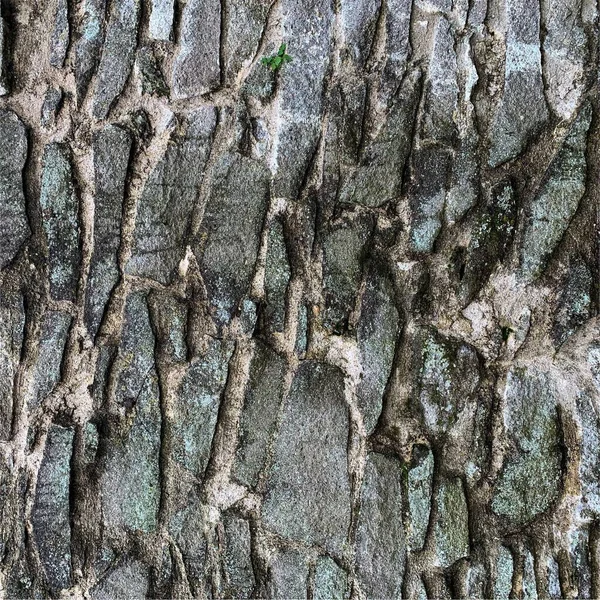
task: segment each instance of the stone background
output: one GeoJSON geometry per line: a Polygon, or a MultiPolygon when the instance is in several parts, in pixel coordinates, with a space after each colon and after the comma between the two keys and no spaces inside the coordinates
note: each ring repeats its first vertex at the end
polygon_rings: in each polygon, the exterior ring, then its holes
{"type": "Polygon", "coordinates": [[[0,2],[0,596],[10,598],[329,598],[600,598],[600,487],[599,184],[598,11],[595,0],[4,0],[0,2]],[[284,41],[293,60],[275,73],[260,63],[284,41]]]}

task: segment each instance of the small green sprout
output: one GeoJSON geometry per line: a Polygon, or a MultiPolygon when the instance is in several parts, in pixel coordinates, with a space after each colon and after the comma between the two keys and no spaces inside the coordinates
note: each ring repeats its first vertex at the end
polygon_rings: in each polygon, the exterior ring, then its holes
{"type": "Polygon", "coordinates": [[[287,45],[284,43],[282,43],[276,55],[269,57],[264,57],[261,59],[261,63],[266,66],[270,67],[274,71],[278,70],[282,65],[290,61],[291,63],[292,57],[286,53],[286,49],[287,45]]]}

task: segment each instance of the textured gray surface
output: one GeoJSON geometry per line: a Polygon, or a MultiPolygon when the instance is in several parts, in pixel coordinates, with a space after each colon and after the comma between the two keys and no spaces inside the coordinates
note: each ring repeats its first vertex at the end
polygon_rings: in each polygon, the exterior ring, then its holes
{"type": "Polygon", "coordinates": [[[0,5],[0,598],[246,598],[387,600],[394,598],[600,598],[600,243],[599,17],[596,0],[1,0],[0,5]],[[274,72],[260,62],[284,43],[293,60],[274,72]]]}

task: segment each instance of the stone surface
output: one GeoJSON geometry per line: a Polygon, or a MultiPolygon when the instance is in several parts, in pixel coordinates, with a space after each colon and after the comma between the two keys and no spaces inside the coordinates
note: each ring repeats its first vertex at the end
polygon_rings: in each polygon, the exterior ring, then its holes
{"type": "Polygon", "coordinates": [[[353,220],[349,219],[341,223],[326,235],[323,245],[323,281],[326,297],[326,322],[332,329],[336,328],[339,332],[344,330],[350,313],[354,309],[362,276],[363,264],[367,251],[366,247],[372,230],[372,220],[367,218],[353,220]]]}
{"type": "Polygon", "coordinates": [[[227,517],[224,523],[226,543],[226,547],[224,560],[226,576],[226,587],[228,595],[235,598],[250,598],[255,582],[251,558],[251,546],[250,529],[247,521],[233,517],[227,517]]]}
{"type": "Polygon", "coordinates": [[[529,551],[526,551],[525,554],[523,580],[523,598],[529,600],[537,600],[538,596],[536,588],[536,583],[534,570],[533,557],[529,551]]]}
{"type": "Polygon", "coordinates": [[[508,598],[511,592],[512,586],[513,568],[513,559],[509,550],[506,547],[502,546],[498,549],[498,553],[495,568],[496,566],[496,575],[494,587],[494,594],[499,598],[508,598]]]}
{"type": "Polygon", "coordinates": [[[412,550],[419,550],[424,546],[429,523],[432,498],[432,485],[434,465],[433,453],[428,448],[421,446],[415,447],[412,467],[408,473],[408,495],[409,513],[408,544],[412,550]]]}
{"type": "Polygon", "coordinates": [[[522,246],[522,267],[525,275],[530,277],[538,275],[545,265],[550,255],[564,234],[585,192],[586,164],[585,153],[588,129],[590,125],[590,108],[587,104],[580,112],[548,173],[548,180],[532,204],[522,246]]]}
{"type": "Polygon", "coordinates": [[[74,300],[78,281],[81,256],[79,214],[79,202],[74,185],[70,153],[67,147],[54,143],[46,146],[44,153],[40,198],[43,226],[47,241],[50,265],[50,293],[55,300],[74,300]]]}
{"type": "MultiPolygon", "coordinates": [[[[476,158],[477,144],[478,140],[474,132],[474,123],[470,120],[461,139],[459,149],[454,158],[449,188],[445,197],[444,215],[446,222],[452,224],[461,220],[468,211],[477,203],[479,191],[478,180],[478,166],[476,158]]],[[[473,110],[470,105],[468,111],[473,110]]]]}
{"type": "Polygon", "coordinates": [[[357,388],[358,402],[363,414],[366,429],[369,433],[375,426],[383,405],[383,396],[391,371],[399,329],[399,317],[394,300],[394,293],[389,281],[383,274],[372,273],[367,277],[365,294],[362,299],[361,316],[357,329],[357,337],[362,370],[362,379],[357,388]]]}
{"type": "Polygon", "coordinates": [[[468,556],[470,551],[469,536],[468,510],[463,488],[460,478],[441,483],[436,500],[439,517],[435,528],[435,538],[437,561],[440,566],[447,567],[451,565],[461,558],[468,556]]]}
{"type": "Polygon", "coordinates": [[[473,348],[463,344],[458,346],[450,340],[435,335],[427,334],[423,338],[419,402],[422,412],[424,425],[434,437],[441,439],[460,427],[462,420],[471,418],[474,413],[476,405],[476,392],[479,381],[479,369],[478,358],[473,348]]]}
{"type": "Polygon", "coordinates": [[[552,110],[562,118],[569,119],[573,114],[579,104],[583,91],[584,70],[588,49],[588,42],[583,28],[584,22],[582,18],[582,1],[577,0],[564,3],[549,3],[547,11],[542,17],[544,27],[548,33],[545,37],[542,50],[543,60],[543,73],[549,89],[547,95],[549,105],[552,110]]]}
{"type": "Polygon", "coordinates": [[[314,596],[315,600],[340,599],[348,597],[347,573],[341,568],[329,557],[318,557],[315,569],[314,596]]]}
{"type": "Polygon", "coordinates": [[[382,3],[378,0],[363,1],[359,0],[350,0],[341,7],[341,19],[345,43],[349,55],[349,59],[361,66],[363,65],[367,57],[367,50],[372,44],[375,32],[378,14],[382,3]]]}
{"type": "Polygon", "coordinates": [[[557,562],[553,559],[549,559],[548,564],[548,591],[551,598],[556,599],[561,598],[560,581],[559,568],[557,562]]]}
{"type": "Polygon", "coordinates": [[[593,283],[591,274],[587,264],[580,260],[573,260],[564,279],[558,302],[557,311],[554,316],[553,337],[556,345],[560,346],[591,317],[592,287],[593,283]]]}
{"type": "Polygon", "coordinates": [[[48,311],[44,316],[41,327],[37,356],[32,384],[26,396],[28,406],[32,409],[36,408],[52,391],[61,378],[61,370],[62,360],[72,319],[70,315],[55,311],[48,311]]]}
{"type": "Polygon", "coordinates": [[[307,342],[308,314],[306,306],[302,305],[299,310],[298,323],[298,327],[294,350],[298,355],[302,355],[306,352],[307,342]]]}
{"type": "Polygon", "coordinates": [[[127,267],[129,273],[152,278],[167,284],[173,271],[185,254],[186,237],[189,231],[191,214],[195,203],[216,122],[216,115],[213,108],[207,107],[190,113],[184,124],[184,132],[180,137],[175,134],[164,155],[153,170],[146,184],[138,206],[133,252],[127,267]]]}
{"type": "Polygon", "coordinates": [[[74,431],[54,425],[49,430],[43,457],[38,476],[35,501],[32,518],[34,534],[44,569],[51,587],[57,589],[69,587],[71,578],[70,513],[69,493],[70,487],[70,466],[74,431]]]}
{"type": "Polygon", "coordinates": [[[6,65],[8,57],[4,47],[6,36],[6,25],[4,19],[0,18],[0,46],[2,47],[2,51],[0,53],[0,96],[6,95],[9,91],[8,88],[6,78],[7,65],[6,65]]]}
{"type": "Polygon", "coordinates": [[[432,252],[442,224],[442,214],[446,195],[445,188],[450,166],[450,157],[447,151],[433,147],[425,149],[415,155],[413,166],[413,191],[411,197],[411,207],[413,211],[413,219],[411,229],[411,240],[414,250],[420,252],[432,252]]]}
{"type": "Polygon", "coordinates": [[[451,144],[457,132],[453,117],[457,110],[459,91],[457,76],[457,58],[454,46],[454,40],[452,28],[449,21],[442,15],[437,22],[428,71],[428,80],[426,85],[425,112],[422,124],[422,136],[426,139],[432,139],[444,143],[451,144]]]}
{"type": "Polygon", "coordinates": [[[376,454],[368,454],[361,496],[361,504],[357,535],[356,561],[358,578],[367,598],[388,598],[401,596],[406,547],[402,517],[402,466],[397,459],[376,454]]]}
{"type": "Polygon", "coordinates": [[[249,63],[257,50],[264,27],[269,6],[269,2],[264,0],[243,0],[227,3],[227,15],[224,29],[223,68],[225,76],[228,81],[234,79],[240,70],[249,63]]]}
{"type": "Polygon", "coordinates": [[[55,20],[55,24],[52,36],[50,51],[50,64],[55,67],[60,68],[63,66],[69,44],[69,34],[68,5],[67,0],[58,0],[56,7],[55,20]]]}
{"type": "Polygon", "coordinates": [[[578,411],[581,420],[582,436],[582,453],[579,474],[582,486],[581,494],[582,514],[591,517],[600,512],[600,486],[598,476],[600,465],[596,450],[600,441],[600,422],[590,397],[582,393],[577,399],[578,411]]]}
{"type": "Polygon", "coordinates": [[[472,301],[481,288],[487,281],[497,264],[505,259],[515,232],[516,202],[514,190],[508,185],[501,184],[493,189],[489,200],[476,215],[470,241],[465,252],[464,260],[458,262],[458,277],[460,284],[462,300],[465,305],[472,301]]]}
{"type": "Polygon", "coordinates": [[[240,439],[234,466],[234,477],[242,483],[249,486],[255,486],[258,481],[258,476],[266,465],[268,448],[276,431],[278,415],[283,396],[285,383],[285,361],[267,346],[259,342],[256,347],[251,366],[251,375],[246,392],[240,426],[240,439]]]}
{"type": "Polygon", "coordinates": [[[589,531],[586,526],[578,530],[573,531],[570,537],[569,552],[574,575],[573,580],[574,587],[577,589],[577,594],[581,597],[592,597],[591,590],[591,569],[589,553],[589,531]]]}
{"type": "Polygon", "coordinates": [[[598,8],[596,0],[53,0],[0,2],[0,335],[0,598],[416,598],[587,598],[599,595],[600,358],[598,221],[599,217],[598,8]],[[284,44],[291,59],[274,70],[264,63],[284,44]]]}
{"type": "Polygon", "coordinates": [[[165,81],[164,75],[158,60],[152,48],[148,46],[143,46],[138,51],[136,61],[137,70],[140,80],[142,93],[147,94],[153,94],[159,96],[163,96],[168,95],[169,89],[165,81]]]}
{"type": "Polygon", "coordinates": [[[517,452],[507,462],[496,489],[492,505],[493,511],[518,523],[526,523],[547,509],[557,496],[560,476],[560,455],[556,416],[556,405],[559,394],[556,383],[549,374],[539,370],[514,367],[509,373],[504,394],[504,423],[508,433],[516,444],[517,452]]]}
{"type": "Polygon", "coordinates": [[[181,29],[180,48],[175,60],[173,71],[173,90],[176,97],[183,98],[198,96],[206,93],[219,86],[221,73],[220,54],[221,14],[221,3],[217,0],[190,0],[185,6],[181,19],[181,29]]]}
{"type": "Polygon", "coordinates": [[[271,563],[269,573],[269,597],[279,600],[284,600],[288,598],[305,598],[307,593],[308,567],[307,558],[301,552],[295,551],[285,551],[276,555],[271,563]]]}
{"type": "Polygon", "coordinates": [[[167,360],[172,363],[185,363],[188,356],[187,332],[188,312],[188,307],[186,303],[176,296],[154,291],[149,297],[149,306],[151,310],[151,319],[153,330],[157,338],[155,353],[161,355],[162,360],[167,360]]]}
{"type": "Polygon", "coordinates": [[[201,268],[217,323],[223,324],[229,321],[247,293],[254,270],[257,257],[261,230],[266,213],[269,191],[269,174],[266,168],[258,162],[239,155],[225,155],[218,165],[212,194],[207,203],[203,224],[206,239],[201,250],[201,268]]]}
{"type": "Polygon", "coordinates": [[[486,575],[485,570],[481,564],[476,564],[469,567],[467,577],[467,590],[470,597],[485,597],[485,593],[484,590],[486,582],[486,575]]]}
{"type": "Polygon", "coordinates": [[[174,16],[174,0],[152,0],[149,23],[149,35],[152,39],[161,40],[170,40],[174,16]]]}
{"type": "Polygon", "coordinates": [[[21,355],[24,334],[25,318],[23,299],[20,294],[8,293],[2,295],[2,305],[0,309],[0,440],[7,440],[10,435],[13,410],[13,398],[17,373],[21,355]]]}
{"type": "Polygon", "coordinates": [[[3,110],[0,114],[0,241],[0,268],[4,268],[14,257],[21,246],[30,234],[30,230],[27,218],[25,198],[23,188],[23,170],[27,156],[28,145],[25,127],[17,115],[9,111],[3,110]]]}
{"type": "Polygon", "coordinates": [[[335,367],[308,361],[299,368],[285,404],[281,427],[275,444],[274,459],[269,478],[262,513],[265,525],[280,535],[308,543],[319,544],[339,554],[346,539],[350,516],[350,491],[345,448],[348,434],[348,417],[343,395],[343,375],[335,367]]]}
{"type": "MultiPolygon", "coordinates": [[[[322,109],[322,94],[325,74],[328,66],[333,22],[333,8],[331,0],[284,0],[281,7],[282,17],[281,33],[284,40],[291,40],[287,52],[294,58],[281,72],[278,89],[279,116],[277,122],[277,137],[279,141],[273,159],[275,173],[273,191],[275,196],[293,198],[298,194],[318,141],[322,109]]],[[[275,53],[278,48],[273,45],[267,48],[267,54],[275,53]]]]}
{"type": "Polygon", "coordinates": [[[128,560],[124,564],[109,572],[105,578],[97,585],[92,589],[91,596],[94,600],[122,600],[145,597],[148,590],[148,568],[138,561],[132,560],[128,560]]]}
{"type": "MultiPolygon", "coordinates": [[[[395,76],[404,69],[404,62],[401,66],[395,61],[395,57],[392,53],[388,58],[384,74],[389,72],[389,81],[396,87],[400,85],[397,95],[393,99],[381,125],[371,137],[366,139],[362,159],[357,168],[342,169],[342,184],[339,196],[340,201],[369,206],[381,206],[396,199],[401,193],[402,178],[410,147],[410,132],[414,124],[415,113],[418,103],[419,84],[416,72],[409,73],[401,85],[395,76]]],[[[392,22],[405,20],[401,15],[392,17],[392,22]]],[[[399,0],[398,4],[407,4],[405,0],[399,0]]],[[[432,176],[439,177],[437,169],[432,176]]],[[[392,38],[401,33],[394,31],[392,38]]],[[[397,40],[402,48],[404,44],[401,40],[397,40]]]]}
{"type": "Polygon", "coordinates": [[[277,331],[281,331],[284,325],[286,292],[291,274],[283,227],[279,221],[275,220],[270,226],[268,238],[268,246],[265,267],[265,290],[266,296],[265,319],[277,331]]]}
{"type": "Polygon", "coordinates": [[[175,421],[173,445],[174,458],[187,469],[199,477],[202,477],[210,452],[213,434],[218,414],[220,401],[227,378],[227,365],[233,349],[231,345],[215,340],[210,346],[205,356],[193,363],[183,378],[175,406],[175,421]]]}
{"type": "Polygon", "coordinates": [[[115,394],[116,408],[127,416],[128,426],[117,444],[112,445],[106,457],[101,482],[103,512],[106,526],[117,529],[123,527],[147,532],[155,529],[160,496],[159,469],[159,454],[161,417],[158,393],[158,383],[154,363],[154,336],[150,325],[146,300],[143,294],[137,293],[128,297],[125,312],[125,323],[122,343],[119,352],[119,359],[115,365],[117,378],[115,394]]]}
{"type": "Polygon", "coordinates": [[[208,582],[205,582],[205,578],[207,547],[205,532],[206,512],[206,507],[199,503],[196,498],[191,497],[186,507],[182,510],[177,512],[172,520],[170,530],[175,533],[177,542],[180,548],[185,567],[188,580],[198,592],[206,594],[208,582]]]}
{"type": "Polygon", "coordinates": [[[106,5],[106,0],[85,0],[82,4],[82,12],[78,27],[78,38],[74,43],[75,51],[74,70],[77,88],[77,94],[80,101],[85,97],[91,80],[100,60],[104,30],[104,13],[106,5]]]}
{"type": "Polygon", "coordinates": [[[56,118],[63,100],[63,94],[61,88],[48,88],[44,100],[42,107],[40,121],[43,127],[47,127],[54,125],[56,118]]]}
{"type": "Polygon", "coordinates": [[[540,45],[540,9],[538,3],[525,0],[507,0],[506,5],[506,13],[504,90],[500,101],[492,119],[490,135],[491,141],[489,160],[490,166],[495,166],[505,161],[516,157],[524,149],[531,138],[540,132],[542,126],[549,117],[543,87],[540,45]]]}
{"type": "Polygon", "coordinates": [[[110,125],[96,135],[94,143],[95,199],[94,224],[94,248],[89,272],[86,302],[86,321],[91,334],[94,335],[98,329],[111,292],[119,277],[117,254],[120,244],[121,226],[127,171],[130,158],[132,140],[130,135],[122,128],[110,125]]]}
{"type": "Polygon", "coordinates": [[[128,78],[133,65],[137,36],[137,31],[140,8],[139,0],[119,0],[112,3],[100,60],[97,75],[98,81],[94,96],[93,108],[94,115],[98,118],[105,118],[114,102],[123,89],[128,78]]]}

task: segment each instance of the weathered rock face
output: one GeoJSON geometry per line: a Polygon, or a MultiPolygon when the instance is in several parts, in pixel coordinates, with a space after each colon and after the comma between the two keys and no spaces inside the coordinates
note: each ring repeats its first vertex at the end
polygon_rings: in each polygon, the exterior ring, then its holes
{"type": "Polygon", "coordinates": [[[495,166],[507,160],[514,158],[523,151],[532,136],[537,135],[549,117],[549,113],[544,94],[544,82],[541,64],[540,31],[540,7],[537,2],[528,2],[524,0],[509,0],[497,8],[504,13],[498,20],[498,29],[504,43],[504,65],[503,89],[492,119],[490,131],[491,144],[489,158],[490,165],[495,166]]]}
{"type": "Polygon", "coordinates": [[[342,372],[333,367],[308,361],[301,365],[295,377],[283,409],[280,431],[274,445],[273,461],[266,485],[266,494],[262,512],[265,525],[276,533],[291,539],[322,546],[338,555],[342,552],[350,521],[350,487],[347,467],[348,409],[344,401],[344,385],[342,372]]]}
{"type": "Polygon", "coordinates": [[[149,277],[161,283],[168,283],[172,273],[185,254],[186,237],[189,233],[192,210],[198,194],[203,172],[210,150],[210,142],[216,122],[215,108],[203,108],[188,115],[182,133],[174,132],[174,139],[167,146],[164,154],[156,164],[146,182],[137,207],[137,214],[132,255],[127,267],[129,273],[144,277],[149,277]]]}
{"type": "Polygon", "coordinates": [[[505,392],[504,426],[516,447],[515,457],[506,459],[506,466],[499,480],[491,507],[496,513],[504,515],[520,523],[525,523],[547,510],[550,505],[558,496],[560,477],[560,463],[561,457],[556,418],[558,395],[557,385],[543,373],[533,370],[514,369],[509,372],[505,392]]]}
{"type": "Polygon", "coordinates": [[[71,578],[70,526],[69,520],[70,508],[69,498],[70,476],[70,464],[72,452],[73,431],[57,426],[51,426],[45,446],[44,455],[38,475],[37,486],[32,521],[41,561],[50,587],[57,590],[68,587],[71,578]]]}
{"type": "Polygon", "coordinates": [[[53,143],[48,145],[44,152],[40,196],[40,203],[44,231],[47,239],[51,297],[56,300],[74,300],[78,281],[81,256],[79,235],[80,231],[78,215],[79,211],[78,200],[74,185],[70,152],[66,146],[53,143]]]}
{"type": "Polygon", "coordinates": [[[94,171],[95,193],[94,228],[94,244],[88,279],[88,292],[86,298],[86,323],[92,336],[97,332],[112,290],[117,283],[119,278],[118,259],[118,251],[120,243],[121,227],[127,170],[131,149],[131,136],[120,127],[110,125],[98,132],[94,140],[94,171]]]}
{"type": "Polygon", "coordinates": [[[2,349],[0,356],[0,411],[0,439],[4,441],[10,438],[14,399],[13,391],[22,352],[25,321],[25,314],[22,295],[18,293],[12,294],[8,293],[3,296],[3,303],[0,312],[0,342],[2,349]]]}
{"type": "Polygon", "coordinates": [[[27,157],[27,136],[25,127],[16,114],[5,110],[0,113],[0,163],[1,167],[0,192],[1,209],[0,218],[1,227],[0,256],[0,264],[3,269],[13,258],[30,233],[27,219],[25,198],[23,187],[23,170],[27,157]]]}
{"type": "Polygon", "coordinates": [[[173,69],[173,90],[175,97],[183,98],[198,96],[215,89],[220,84],[220,50],[221,18],[221,3],[216,0],[193,0],[186,3],[182,18],[182,26],[179,52],[176,57],[173,69]]]}
{"type": "Polygon", "coordinates": [[[378,600],[440,598],[600,598],[600,245],[599,12],[595,0],[55,0],[2,0],[0,16],[0,598],[293,598],[378,600]],[[278,51],[284,43],[291,60],[269,68],[278,51]]]}
{"type": "Polygon", "coordinates": [[[389,598],[401,596],[406,547],[404,536],[402,513],[402,464],[396,459],[372,454],[367,457],[365,473],[361,495],[360,514],[357,532],[357,550],[356,554],[358,579],[368,598],[389,598]]]}
{"type": "Polygon", "coordinates": [[[228,323],[248,293],[257,258],[261,230],[267,210],[269,190],[269,172],[259,162],[237,154],[226,154],[214,168],[212,184],[212,191],[206,206],[202,228],[202,241],[197,250],[201,260],[200,266],[207,288],[209,301],[218,324],[228,323]]]}
{"type": "Polygon", "coordinates": [[[111,4],[111,9],[107,24],[106,33],[102,46],[102,50],[97,73],[97,78],[93,101],[93,115],[99,119],[105,118],[111,106],[117,99],[122,91],[129,76],[133,63],[137,37],[140,6],[140,0],[119,0],[111,4]]]}
{"type": "Polygon", "coordinates": [[[124,418],[122,429],[108,445],[102,466],[102,472],[100,484],[102,496],[102,511],[105,528],[118,530],[124,528],[149,532],[156,528],[160,494],[159,473],[160,436],[161,420],[158,383],[154,363],[154,350],[155,340],[150,323],[146,299],[142,293],[129,295],[126,306],[122,343],[112,367],[111,377],[115,382],[113,402],[115,411],[124,418]]]}

